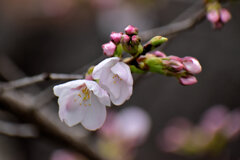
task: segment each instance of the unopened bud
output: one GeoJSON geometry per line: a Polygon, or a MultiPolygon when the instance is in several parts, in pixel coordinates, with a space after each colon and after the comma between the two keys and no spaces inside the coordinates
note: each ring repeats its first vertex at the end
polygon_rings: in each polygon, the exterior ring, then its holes
{"type": "Polygon", "coordinates": [[[158,57],[163,57],[163,58],[167,57],[166,54],[160,51],[155,51],[152,53],[158,57]]]}
{"type": "Polygon", "coordinates": [[[160,36],[156,36],[154,37],[148,42],[144,45],[144,48],[145,52],[148,52],[153,50],[158,47],[162,44],[168,41],[168,39],[164,37],[160,36]]]}
{"type": "Polygon", "coordinates": [[[211,10],[211,11],[207,13],[207,18],[210,22],[214,24],[215,23],[219,21],[220,17],[219,12],[216,10],[211,10]]]}
{"type": "Polygon", "coordinates": [[[163,74],[163,68],[162,59],[158,57],[154,56],[156,55],[151,54],[147,54],[146,57],[145,61],[143,62],[148,66],[148,70],[151,72],[159,73],[163,74]]]}
{"type": "Polygon", "coordinates": [[[185,85],[192,85],[196,83],[197,83],[197,81],[196,77],[189,75],[188,76],[182,77],[179,78],[179,80],[180,84],[185,85]]]}
{"type": "Polygon", "coordinates": [[[116,44],[116,45],[120,43],[123,33],[119,32],[121,33],[112,32],[110,36],[112,42],[116,44]]]}
{"type": "Polygon", "coordinates": [[[169,59],[171,60],[163,60],[163,64],[168,68],[168,70],[175,72],[177,72],[181,71],[184,67],[184,66],[180,61],[169,59]]]}
{"type": "Polygon", "coordinates": [[[125,33],[128,35],[137,35],[138,33],[138,28],[131,25],[128,25],[125,29],[125,33]]]}
{"type": "Polygon", "coordinates": [[[202,70],[202,68],[199,62],[196,58],[190,57],[184,57],[183,59],[182,57],[182,62],[184,65],[184,66],[188,73],[193,74],[197,74],[201,72],[202,70]]]}
{"type": "Polygon", "coordinates": [[[122,37],[121,44],[122,42],[122,46],[125,51],[129,53],[133,56],[135,56],[140,53],[142,53],[143,49],[142,45],[140,43],[140,38],[137,36],[133,36],[131,37],[125,34],[122,37]],[[131,39],[132,38],[134,39],[131,39]]]}
{"type": "Polygon", "coordinates": [[[133,35],[131,39],[132,45],[136,45],[140,44],[141,40],[141,38],[137,35],[133,35]]]}
{"type": "Polygon", "coordinates": [[[172,59],[170,60],[175,60],[181,62],[182,62],[182,59],[180,57],[176,56],[168,56],[168,58],[172,59]]]}
{"type": "Polygon", "coordinates": [[[130,37],[128,35],[124,34],[123,36],[122,34],[122,43],[125,44],[129,44],[130,42],[130,37]]]}
{"type": "Polygon", "coordinates": [[[107,43],[102,45],[102,47],[103,51],[106,56],[111,57],[113,56],[116,49],[116,45],[111,41],[107,43]]]}
{"type": "Polygon", "coordinates": [[[224,23],[227,23],[231,18],[231,13],[226,9],[221,9],[220,12],[221,21],[224,23]]]}

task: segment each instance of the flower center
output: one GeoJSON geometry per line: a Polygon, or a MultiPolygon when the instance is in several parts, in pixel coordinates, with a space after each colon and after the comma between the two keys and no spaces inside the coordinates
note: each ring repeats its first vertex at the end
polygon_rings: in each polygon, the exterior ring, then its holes
{"type": "Polygon", "coordinates": [[[118,81],[119,82],[123,80],[116,74],[112,77],[114,81],[113,82],[115,85],[118,81]]]}
{"type": "Polygon", "coordinates": [[[84,107],[91,106],[91,96],[92,92],[85,86],[83,86],[80,88],[80,92],[77,94],[77,98],[74,99],[74,102],[79,103],[80,106],[86,106],[84,107]]]}

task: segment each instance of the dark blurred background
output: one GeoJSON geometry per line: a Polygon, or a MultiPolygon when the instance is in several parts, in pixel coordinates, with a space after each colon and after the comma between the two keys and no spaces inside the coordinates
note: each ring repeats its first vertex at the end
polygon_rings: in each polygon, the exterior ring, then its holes
{"type": "MultiPolygon", "coordinates": [[[[135,25],[139,28],[140,32],[167,24],[193,4],[197,0],[80,0],[0,0],[0,54],[9,56],[17,65],[20,69],[30,76],[44,72],[69,73],[79,69],[102,55],[101,45],[109,41],[109,34],[113,31],[121,32],[129,24],[135,25]]],[[[220,30],[213,30],[211,24],[205,20],[194,28],[180,33],[170,41],[164,51],[168,55],[175,55],[180,57],[189,56],[196,57],[202,65],[203,69],[202,73],[197,76],[199,82],[195,85],[186,87],[179,84],[175,78],[168,77],[157,75],[148,76],[140,80],[134,87],[134,92],[131,98],[122,108],[128,105],[136,105],[145,109],[151,116],[153,125],[150,135],[144,144],[140,148],[136,159],[143,160],[149,159],[153,160],[166,159],[172,160],[179,159],[202,159],[198,157],[186,157],[169,154],[162,152],[157,146],[156,137],[169,120],[175,117],[183,116],[197,123],[205,110],[210,107],[216,104],[223,104],[232,109],[236,108],[240,106],[240,72],[238,71],[240,67],[240,49],[239,45],[240,39],[240,2],[227,4],[225,7],[229,9],[232,14],[232,20],[220,30]]],[[[0,159],[7,160],[38,160],[49,159],[51,152],[55,149],[64,147],[52,142],[43,135],[36,139],[16,139],[0,136],[0,159]]],[[[220,156],[215,159],[240,159],[240,154],[238,148],[240,147],[239,138],[228,147],[228,158],[220,156]]]]}

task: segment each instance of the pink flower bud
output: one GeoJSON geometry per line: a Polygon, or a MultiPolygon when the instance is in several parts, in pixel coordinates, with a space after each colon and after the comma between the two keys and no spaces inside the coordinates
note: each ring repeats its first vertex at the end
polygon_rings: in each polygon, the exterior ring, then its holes
{"type": "Polygon", "coordinates": [[[180,62],[176,60],[171,59],[169,60],[163,60],[163,64],[169,68],[169,70],[176,72],[177,72],[181,71],[184,67],[184,65],[180,62]]]}
{"type": "Polygon", "coordinates": [[[125,33],[128,35],[134,35],[138,34],[138,28],[135,27],[131,25],[128,25],[125,29],[125,33]]]}
{"type": "Polygon", "coordinates": [[[184,66],[181,62],[174,60],[170,60],[169,63],[170,67],[175,71],[177,72],[181,71],[184,67],[184,66]]]}
{"type": "Polygon", "coordinates": [[[121,33],[112,32],[110,36],[112,42],[116,44],[119,44],[121,40],[123,33],[119,32],[121,33]]]}
{"type": "Polygon", "coordinates": [[[113,56],[116,49],[116,45],[111,41],[107,43],[102,45],[102,48],[105,55],[110,57],[113,56]]]}
{"type": "Polygon", "coordinates": [[[188,75],[190,76],[182,77],[181,78],[180,76],[179,81],[182,85],[192,85],[196,83],[197,83],[197,81],[196,77],[192,76],[188,75]]]}
{"type": "Polygon", "coordinates": [[[182,59],[180,57],[176,56],[168,56],[168,58],[172,59],[170,60],[175,60],[181,62],[182,62],[182,59]]]}
{"type": "Polygon", "coordinates": [[[124,34],[122,37],[122,41],[124,44],[128,44],[130,41],[130,37],[128,35],[124,34]]]}
{"type": "Polygon", "coordinates": [[[220,16],[217,10],[213,10],[207,13],[207,19],[212,23],[216,23],[218,20],[219,22],[220,16]]]}
{"type": "Polygon", "coordinates": [[[221,9],[220,12],[221,21],[224,23],[228,22],[231,18],[231,13],[226,9],[221,9]]]}
{"type": "Polygon", "coordinates": [[[137,35],[133,35],[131,41],[132,39],[132,44],[134,45],[138,45],[139,44],[141,40],[139,36],[137,35]]]}
{"type": "Polygon", "coordinates": [[[152,53],[158,57],[161,57],[165,58],[166,57],[165,53],[164,53],[160,51],[156,51],[152,53]]]}
{"type": "Polygon", "coordinates": [[[182,58],[182,61],[184,65],[186,70],[191,74],[197,74],[201,72],[202,70],[202,68],[198,60],[192,57],[186,57],[182,58]]]}

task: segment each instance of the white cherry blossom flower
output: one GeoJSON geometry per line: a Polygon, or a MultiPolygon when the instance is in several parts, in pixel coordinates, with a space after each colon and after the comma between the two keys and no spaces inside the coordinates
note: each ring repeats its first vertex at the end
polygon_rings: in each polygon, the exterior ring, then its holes
{"type": "Polygon", "coordinates": [[[99,85],[109,93],[112,103],[116,105],[120,105],[124,103],[125,101],[129,99],[132,94],[133,84],[133,80],[131,72],[129,66],[123,62],[120,62],[120,58],[116,57],[111,57],[113,58],[108,58],[103,61],[96,66],[94,68],[92,75],[94,79],[98,79],[99,81],[99,85]]]}
{"type": "Polygon", "coordinates": [[[55,95],[59,97],[58,99],[59,109],[59,116],[61,120],[65,122],[69,126],[73,126],[79,123],[81,123],[86,129],[91,130],[96,130],[102,126],[106,118],[106,106],[110,106],[110,100],[108,95],[106,91],[101,88],[95,81],[87,80],[75,80],[62,84],[58,85],[53,88],[55,95]]]}

